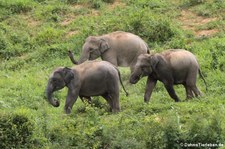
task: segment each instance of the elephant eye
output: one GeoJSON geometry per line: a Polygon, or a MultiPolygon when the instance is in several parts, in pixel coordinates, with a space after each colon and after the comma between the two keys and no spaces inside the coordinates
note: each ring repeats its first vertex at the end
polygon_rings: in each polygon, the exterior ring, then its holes
{"type": "Polygon", "coordinates": [[[56,81],[58,80],[53,78],[52,81],[54,83],[58,82],[56,81]]]}
{"type": "Polygon", "coordinates": [[[94,52],[96,50],[92,48],[89,49],[90,52],[94,52]]]}
{"type": "Polygon", "coordinates": [[[145,68],[145,66],[141,66],[141,70],[144,70],[145,68]]]}
{"type": "Polygon", "coordinates": [[[142,66],[141,69],[142,71],[146,72],[148,69],[148,67],[146,66],[142,66]]]}

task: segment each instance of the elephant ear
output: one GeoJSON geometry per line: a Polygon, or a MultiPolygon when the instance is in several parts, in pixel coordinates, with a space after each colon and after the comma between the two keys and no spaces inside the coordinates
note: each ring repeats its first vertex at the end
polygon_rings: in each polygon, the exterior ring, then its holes
{"type": "Polygon", "coordinates": [[[152,55],[150,58],[150,60],[151,66],[153,70],[156,70],[156,68],[159,62],[159,58],[155,55],[152,55]]]}
{"type": "Polygon", "coordinates": [[[73,70],[67,67],[65,67],[64,69],[63,67],[64,81],[66,84],[70,83],[71,80],[74,79],[74,73],[71,71],[73,70]]]}
{"type": "Polygon", "coordinates": [[[103,53],[107,51],[110,47],[107,41],[106,40],[101,38],[100,41],[100,52],[103,53]]]}

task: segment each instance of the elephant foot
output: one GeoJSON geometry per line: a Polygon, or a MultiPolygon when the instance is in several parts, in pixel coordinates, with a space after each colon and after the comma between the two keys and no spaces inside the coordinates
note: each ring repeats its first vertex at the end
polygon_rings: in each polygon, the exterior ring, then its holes
{"type": "Polygon", "coordinates": [[[175,99],[175,102],[180,102],[180,99],[175,99]]]}
{"type": "Polygon", "coordinates": [[[116,113],[120,112],[120,109],[112,109],[112,113],[116,113]]]}
{"type": "Polygon", "coordinates": [[[150,99],[144,98],[144,102],[147,103],[149,103],[150,99]]]}
{"type": "Polygon", "coordinates": [[[65,112],[66,114],[70,114],[72,109],[70,107],[66,107],[68,108],[65,108],[65,112]]]}

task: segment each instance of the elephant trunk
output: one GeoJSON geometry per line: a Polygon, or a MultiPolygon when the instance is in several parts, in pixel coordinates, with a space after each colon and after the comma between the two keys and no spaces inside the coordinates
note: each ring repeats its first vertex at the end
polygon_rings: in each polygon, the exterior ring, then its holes
{"type": "Polygon", "coordinates": [[[59,107],[60,104],[59,101],[58,101],[52,98],[54,97],[52,97],[54,90],[53,92],[53,88],[49,83],[46,90],[46,92],[49,103],[55,107],[59,107]]]}
{"type": "Polygon", "coordinates": [[[69,49],[68,54],[68,55],[73,64],[76,64],[77,66],[78,63],[75,59],[73,54],[69,49]]]}
{"type": "Polygon", "coordinates": [[[87,60],[89,60],[90,53],[88,52],[86,51],[88,50],[83,50],[83,51],[80,58],[78,62],[78,64],[80,64],[86,61],[87,60]]]}
{"type": "Polygon", "coordinates": [[[129,81],[131,84],[136,84],[140,79],[142,75],[141,71],[137,69],[135,69],[133,73],[131,75],[129,81]]]}

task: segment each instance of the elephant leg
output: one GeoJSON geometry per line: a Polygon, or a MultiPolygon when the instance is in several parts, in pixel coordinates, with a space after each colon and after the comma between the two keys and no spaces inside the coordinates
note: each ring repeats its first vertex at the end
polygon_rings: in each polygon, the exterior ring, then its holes
{"type": "Polygon", "coordinates": [[[148,76],[147,82],[146,85],[145,93],[144,98],[144,102],[149,102],[150,100],[151,95],[154,88],[157,82],[157,80],[152,79],[148,76]]]}
{"type": "Polygon", "coordinates": [[[110,111],[112,111],[113,104],[112,106],[112,104],[110,95],[107,93],[103,94],[102,96],[108,103],[110,107],[110,111]]]}
{"type": "Polygon", "coordinates": [[[79,96],[79,97],[84,104],[84,97],[83,96],[79,96]]]}
{"type": "Polygon", "coordinates": [[[90,105],[92,102],[92,100],[90,96],[79,96],[83,103],[84,103],[84,100],[88,100],[87,101],[90,105]]]}
{"type": "Polygon", "coordinates": [[[187,80],[187,86],[189,86],[194,93],[196,97],[201,96],[201,94],[199,90],[196,85],[196,76],[195,78],[196,75],[193,76],[193,73],[191,76],[190,74],[187,80]]]}
{"type": "Polygon", "coordinates": [[[107,93],[101,96],[104,98],[105,98],[108,103],[110,107],[112,112],[119,112],[120,111],[119,98],[119,93],[117,96],[115,93],[115,95],[107,93]]]}
{"type": "Polygon", "coordinates": [[[87,97],[88,103],[91,104],[92,102],[92,98],[91,97],[87,97]]]}
{"type": "Polygon", "coordinates": [[[66,114],[70,114],[73,106],[76,101],[78,97],[78,92],[74,92],[69,89],[68,92],[65,105],[64,110],[66,114]]]}
{"type": "Polygon", "coordinates": [[[164,84],[165,87],[171,98],[172,98],[176,101],[174,102],[179,102],[180,100],[176,94],[174,89],[173,86],[173,85],[168,84],[164,84]]]}
{"type": "Polygon", "coordinates": [[[194,97],[191,87],[190,87],[186,85],[184,85],[186,92],[186,99],[189,99],[194,97]]]}
{"type": "Polygon", "coordinates": [[[135,68],[136,62],[137,61],[133,62],[132,62],[130,66],[130,68],[131,74],[132,74],[135,68]]]}
{"type": "Polygon", "coordinates": [[[192,89],[196,97],[202,96],[201,95],[201,93],[195,84],[193,87],[192,85],[192,89]]]}

